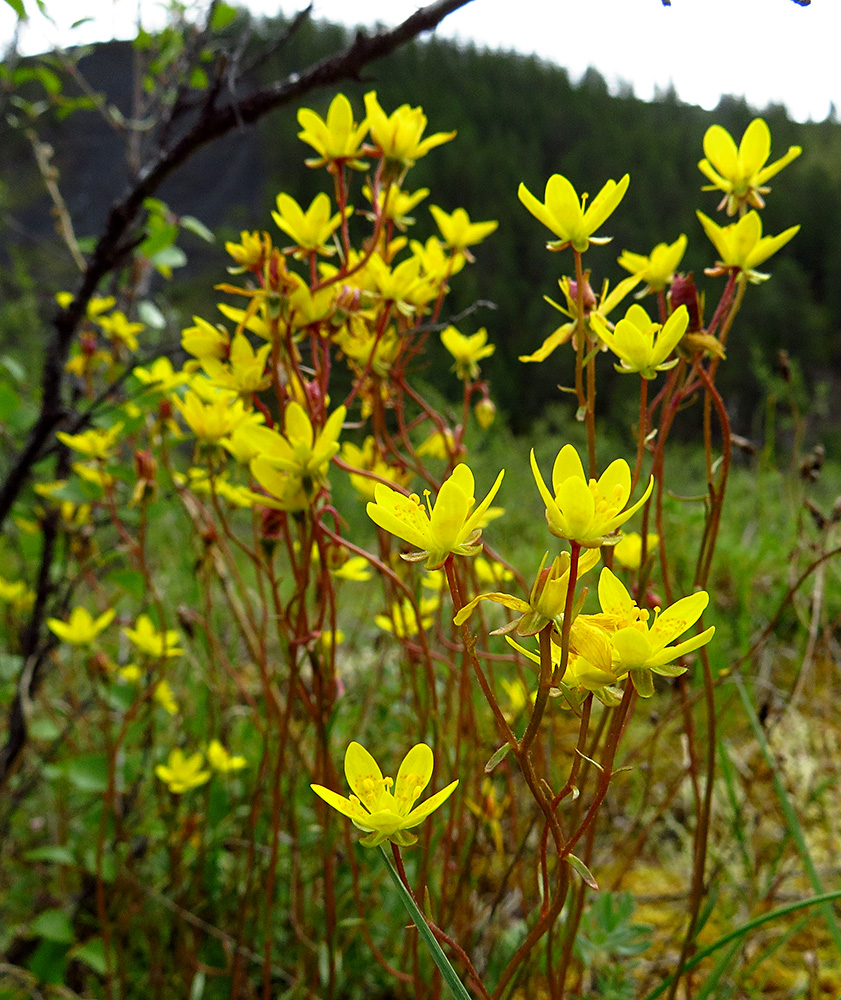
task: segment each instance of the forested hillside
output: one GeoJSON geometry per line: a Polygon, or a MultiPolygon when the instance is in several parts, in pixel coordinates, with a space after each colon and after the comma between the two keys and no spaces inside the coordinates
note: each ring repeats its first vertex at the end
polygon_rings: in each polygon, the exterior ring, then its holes
{"type": "MultiPolygon", "coordinates": [[[[432,130],[458,129],[458,138],[419,163],[413,174],[415,186],[433,186],[442,209],[464,206],[473,220],[499,219],[499,230],[477,250],[478,263],[455,281],[451,305],[455,313],[479,299],[492,300],[497,309],[480,309],[463,323],[464,333],[484,324],[499,348],[486,367],[496,399],[521,431],[571,377],[571,355],[559,352],[543,365],[522,365],[517,356],[534,350],[562,319],[541,297],[558,298],[559,259],[544,252],[545,231],[516,200],[520,181],[540,196],[549,174],[563,172],[578,188],[595,194],[606,179],[630,172],[630,191],[607,227],[614,241],[587,254],[597,289],[605,276],[614,283],[624,275],[615,260],[624,248],[648,254],[655,244],[686,233],[690,242],[683,266],[704,283],[703,268],[713,263],[713,251],[695,217],[696,207],[712,214],[717,195],[700,191],[703,178],[697,169],[705,129],[718,121],[738,138],[757,110],[727,96],[713,113],[681,103],[672,92],[649,104],[628,93],[612,96],[595,70],[574,84],[563,68],[511,53],[481,51],[434,39],[414,44],[375,65],[375,75],[346,90],[361,116],[363,93],[374,88],[385,108],[406,102],[424,106],[432,130]]],[[[805,153],[778,180],[781,191],[764,212],[765,232],[776,233],[799,221],[800,235],[771,261],[772,281],[749,290],[740,326],[753,334],[729,344],[730,360],[722,385],[737,431],[760,434],[758,407],[779,349],[785,348],[801,367],[808,386],[831,383],[841,367],[837,333],[841,318],[841,133],[835,121],[801,124],[790,121],[782,107],[759,110],[771,127],[775,155],[801,144],[805,153]]],[[[269,209],[281,188],[308,204],[322,178],[305,169],[293,112],[272,115],[256,132],[247,128],[196,158],[163,195],[175,212],[195,215],[225,238],[242,229],[272,228],[269,209]]],[[[0,178],[3,253],[0,336],[20,347],[21,297],[47,316],[57,287],[73,287],[73,263],[45,256],[40,239],[52,225],[30,149],[17,134],[5,136],[0,178]]],[[[96,114],[85,112],[54,126],[50,135],[65,197],[79,234],[94,232],[127,178],[120,142],[96,114]]],[[[160,293],[173,324],[197,311],[212,317],[211,286],[226,263],[221,239],[210,249],[188,237],[182,242],[191,262],[160,293]]],[[[342,28],[306,23],[287,44],[261,62],[254,74],[267,80],[308,65],[341,40],[342,28]]],[[[113,43],[94,50],[80,65],[88,80],[129,114],[131,87],[131,48],[113,43]]],[[[617,375],[599,398],[601,414],[622,411],[623,380],[617,375]]],[[[255,24],[255,50],[282,31],[283,22],[255,24]]],[[[415,234],[423,238],[435,230],[425,201],[417,208],[415,234]]],[[[325,93],[310,104],[323,114],[333,94],[325,93]]],[[[432,372],[448,364],[443,357],[431,357],[432,372]]],[[[353,204],[365,206],[358,191],[353,204]]]]}

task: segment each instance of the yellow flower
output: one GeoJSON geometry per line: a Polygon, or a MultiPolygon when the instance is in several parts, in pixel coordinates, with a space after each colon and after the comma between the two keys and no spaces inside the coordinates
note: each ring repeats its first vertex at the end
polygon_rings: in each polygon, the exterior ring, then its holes
{"type": "Polygon", "coordinates": [[[72,463],[72,469],[76,474],[87,482],[91,483],[103,490],[109,489],[114,484],[114,477],[100,469],[87,466],[82,463],[72,463]]]}
{"type": "Polygon", "coordinates": [[[420,631],[424,631],[431,627],[434,621],[434,613],[440,605],[440,600],[436,597],[422,598],[417,608],[408,598],[404,598],[400,601],[392,604],[390,615],[376,615],[374,619],[375,623],[378,627],[400,639],[414,638],[420,631]]]}
{"type": "Polygon", "coordinates": [[[579,197],[569,180],[562,175],[554,174],[549,179],[546,185],[543,204],[521,183],[518,190],[518,198],[531,213],[557,236],[558,240],[546,244],[549,249],[560,250],[570,245],[578,252],[586,251],[590,243],[602,244],[610,241],[611,237],[596,237],[592,235],[610,216],[622,200],[629,184],[629,175],[624,175],[619,182],[609,180],[585,210],[586,194],[579,197]]]}
{"type": "Polygon", "coordinates": [[[415,493],[408,497],[378,483],[375,488],[375,502],[367,503],[367,513],[378,526],[417,547],[420,551],[402,556],[410,562],[424,559],[427,570],[439,568],[451,553],[469,556],[478,554],[481,550],[481,524],[488,508],[502,481],[504,470],[499,475],[485,499],[474,509],[474,475],[465,464],[459,464],[441,486],[434,508],[429,499],[429,491],[425,491],[426,508],[415,493]]]}
{"type": "Polygon", "coordinates": [[[335,342],[345,356],[349,367],[357,374],[362,374],[365,370],[381,379],[386,378],[401,348],[401,342],[393,326],[389,326],[379,338],[376,331],[360,316],[352,315],[335,336],[335,342]]]}
{"type": "Polygon", "coordinates": [[[433,768],[433,752],[425,743],[416,744],[407,754],[399,768],[396,781],[384,777],[374,758],[358,742],[350,742],[345,755],[345,775],[353,794],[348,798],[315,783],[310,787],[325,801],[351,820],[355,826],[368,834],[359,841],[365,846],[376,847],[386,840],[403,847],[413,845],[418,838],[409,832],[445,801],[458,785],[457,779],[419,805],[415,803],[429,782],[433,768]]]}
{"type": "Polygon", "coordinates": [[[284,315],[294,329],[299,330],[324,320],[332,313],[335,307],[337,286],[335,283],[314,291],[297,275],[290,274],[292,286],[286,301],[284,315]]]}
{"type": "Polygon", "coordinates": [[[121,310],[116,310],[109,315],[101,317],[95,320],[108,338],[123,344],[131,351],[136,351],[139,345],[136,334],[144,330],[146,326],[140,322],[129,322],[125,314],[121,310]]]}
{"type": "Polygon", "coordinates": [[[442,236],[445,245],[454,252],[461,252],[469,260],[473,259],[467,248],[480,242],[495,231],[500,223],[496,221],[489,221],[472,223],[466,211],[462,208],[456,208],[452,214],[448,214],[436,205],[431,205],[430,210],[442,236]]]}
{"type": "Polygon", "coordinates": [[[229,241],[225,243],[225,249],[236,262],[237,267],[228,269],[232,273],[240,273],[249,270],[259,273],[270,256],[272,249],[272,241],[267,233],[241,231],[239,244],[229,241]]]}
{"type": "Polygon", "coordinates": [[[194,326],[182,330],[181,345],[186,352],[200,359],[211,357],[222,359],[226,358],[230,347],[230,337],[227,331],[221,326],[215,326],[198,316],[193,316],[194,326]]]}
{"type": "Polygon", "coordinates": [[[409,245],[413,255],[419,260],[421,274],[436,286],[440,286],[443,282],[456,275],[464,268],[466,261],[465,255],[461,253],[449,254],[445,253],[444,246],[436,237],[431,236],[424,244],[417,240],[412,240],[409,245]]]}
{"type": "Polygon", "coordinates": [[[652,672],[671,677],[685,673],[685,668],[673,666],[675,660],[709,642],[715,631],[714,626],[676,645],[668,645],[700,618],[709,601],[709,595],[703,590],[681,599],[661,613],[656,610],[654,620],[649,628],[647,610],[639,609],[624,586],[609,568],[604,567],[600,576],[598,592],[603,615],[613,619],[615,629],[611,636],[616,671],[619,676],[630,673],[632,682],[642,697],[649,697],[653,692],[652,672]]]}
{"type": "MultiPolygon", "coordinates": [[[[625,568],[636,571],[641,566],[642,540],[641,535],[637,532],[630,532],[623,536],[614,548],[614,560],[625,568]]],[[[654,551],[659,542],[659,536],[655,533],[648,533],[646,549],[649,554],[654,551]]]]}
{"type": "Polygon", "coordinates": [[[155,701],[170,715],[176,715],[179,709],[179,705],[176,699],[169,683],[165,679],[158,682],[155,688],[153,696],[155,701]]]}
{"type": "Polygon", "coordinates": [[[111,457],[120,433],[124,426],[121,422],[109,429],[95,428],[73,435],[62,432],[57,432],[56,437],[63,443],[73,450],[90,458],[105,461],[111,457]]]}
{"type": "Polygon", "coordinates": [[[141,668],[136,664],[131,663],[119,668],[118,673],[120,678],[127,683],[131,683],[133,684],[139,682],[142,676],[141,668]]]}
{"type": "Polygon", "coordinates": [[[420,107],[410,108],[408,104],[402,105],[388,117],[377,101],[376,92],[369,92],[364,98],[371,138],[386,160],[393,162],[398,169],[409,167],[431,150],[455,137],[456,132],[437,133],[422,139],[428,120],[420,107]]]}
{"type": "Polygon", "coordinates": [[[688,238],[682,233],[673,244],[658,243],[648,257],[625,249],[618,259],[618,264],[647,285],[637,294],[638,299],[650,292],[661,291],[671,282],[685,252],[688,238]]]}
{"type": "Polygon", "coordinates": [[[750,211],[736,222],[724,227],[718,225],[698,210],[697,215],[708,237],[719,253],[718,267],[723,271],[739,270],[739,278],[755,283],[766,280],[769,276],[754,270],[790,240],[800,229],[799,225],[793,226],[776,236],[762,236],[762,221],[757,211],[750,211]]]}
{"type": "Polygon", "coordinates": [[[376,295],[385,302],[393,302],[398,311],[405,316],[412,316],[417,305],[430,301],[437,293],[431,282],[420,273],[420,260],[413,256],[392,267],[388,266],[379,254],[373,254],[368,263],[368,272],[373,282],[376,295]]]}
{"type": "Polygon", "coordinates": [[[273,345],[269,343],[255,351],[247,337],[242,332],[237,332],[232,341],[227,363],[209,355],[201,359],[201,366],[213,384],[223,389],[229,389],[244,397],[249,397],[254,393],[261,391],[271,385],[271,376],[266,373],[266,364],[273,345]]]}
{"type": "MultiPolygon", "coordinates": [[[[294,241],[296,249],[292,256],[299,257],[315,252],[329,256],[335,253],[335,247],[328,246],[327,242],[342,222],[341,213],[330,214],[330,198],[321,191],[313,200],[309,208],[304,212],[295,199],[283,192],[277,196],[277,212],[272,212],[272,216],[276,224],[294,241]]],[[[346,206],[345,215],[349,216],[353,210],[351,206],[346,206]]]]}
{"type": "MultiPolygon", "coordinates": [[[[407,486],[411,476],[407,471],[399,469],[389,464],[378,451],[374,437],[370,435],[364,439],[362,449],[350,442],[344,442],[342,446],[342,459],[348,465],[358,469],[373,473],[380,478],[399,486],[407,486]]],[[[374,499],[374,490],[377,480],[359,473],[350,472],[350,483],[365,501],[374,499]]]]}
{"type": "MultiPolygon", "coordinates": [[[[568,317],[568,321],[556,329],[543,343],[539,349],[530,355],[518,356],[521,362],[542,362],[559,346],[572,339],[573,347],[577,347],[575,335],[578,323],[577,283],[565,276],[558,281],[567,306],[563,307],[547,296],[543,296],[547,302],[564,315],[568,317]]],[[[624,279],[610,292],[608,278],[603,283],[601,293],[597,300],[589,284],[589,270],[584,272],[584,288],[582,304],[585,324],[589,323],[592,331],[592,318],[597,317],[607,324],[609,314],[638,283],[639,279],[636,275],[624,279]]]]}
{"type": "Polygon", "coordinates": [[[258,412],[251,412],[246,409],[242,400],[225,391],[214,390],[213,398],[204,402],[198,393],[199,381],[193,381],[194,388],[187,392],[183,400],[176,396],[171,397],[173,402],[180,412],[185,422],[196,437],[205,444],[218,444],[224,438],[228,438],[243,424],[256,425],[262,423],[264,417],[258,412]]]}
{"type": "Polygon", "coordinates": [[[335,568],[331,568],[331,575],[336,578],[357,582],[365,582],[371,579],[372,573],[369,561],[364,556],[354,556],[348,558],[335,568]]]}
{"type": "Polygon", "coordinates": [[[26,586],[23,581],[10,581],[0,576],[0,603],[9,604],[15,611],[29,611],[34,604],[36,596],[35,592],[26,586]]]}
{"type": "MultiPolygon", "coordinates": [[[[559,687],[569,705],[575,708],[590,692],[606,706],[613,706],[621,702],[622,692],[614,686],[617,678],[611,669],[611,648],[608,638],[601,630],[591,627],[588,635],[601,632],[603,647],[599,652],[601,665],[596,665],[585,656],[571,648],[568,657],[567,666],[563,676],[559,681],[559,687]]],[[[515,641],[510,636],[506,636],[506,641],[529,659],[539,665],[540,660],[539,652],[527,649],[515,641]]],[[[553,670],[559,668],[561,657],[561,648],[554,641],[551,645],[551,655],[553,670]]]]}
{"type": "Polygon", "coordinates": [[[573,540],[586,547],[597,547],[609,542],[607,536],[614,532],[639,509],[652,492],[654,480],[652,476],[642,497],[632,507],[625,509],[631,490],[631,475],[628,463],[620,458],[611,463],[597,481],[586,478],[580,458],[572,445],[567,444],[560,450],[553,466],[552,481],[554,496],[547,488],[539,469],[533,450],[530,457],[533,474],[546,507],[546,518],[550,532],[558,537],[573,540]]]}
{"type": "Polygon", "coordinates": [[[698,164],[699,169],[713,183],[702,190],[721,190],[725,194],[717,208],[726,208],[727,214],[731,216],[744,211],[748,205],[759,210],[764,206],[763,195],[768,193],[767,181],[800,155],[802,149],[798,146],[791,146],[785,155],[770,165],[765,165],[770,155],[771,141],[770,130],[763,119],[757,118],[749,124],[738,147],[728,132],[720,125],[712,125],[705,134],[703,144],[706,156],[698,164]]]}
{"type": "Polygon", "coordinates": [[[157,630],[147,614],[141,614],[136,621],[134,628],[123,628],[123,633],[138,650],[147,655],[154,658],[173,658],[183,654],[183,650],[177,646],[181,638],[176,630],[157,630]]]}
{"type": "Polygon", "coordinates": [[[329,463],[339,449],[338,440],[347,409],[341,405],[329,416],[321,430],[316,433],[307,411],[294,399],[287,403],[284,415],[284,435],[263,427],[252,428],[250,439],[259,449],[259,456],[252,461],[252,470],[259,481],[258,463],[261,470],[265,465],[280,470],[305,480],[322,481],[329,463]]]}
{"type": "MultiPolygon", "coordinates": [[[[388,220],[393,221],[398,230],[405,232],[408,226],[416,221],[409,214],[429,193],[429,188],[422,188],[415,192],[411,193],[401,190],[395,183],[385,188],[381,188],[378,195],[377,206],[381,212],[385,209],[385,216],[388,220]]],[[[373,203],[373,191],[366,184],[363,188],[363,193],[367,199],[373,203]]]]}
{"type": "Polygon", "coordinates": [[[180,748],[175,748],[170,753],[166,764],[157,765],[155,769],[156,776],[165,783],[171,792],[175,794],[181,794],[206,783],[211,778],[211,770],[202,770],[204,759],[202,752],[196,752],[187,758],[180,748]]]}
{"type": "Polygon", "coordinates": [[[365,120],[359,125],[355,123],[351,103],[344,94],[339,93],[333,99],[328,110],[326,120],[310,109],[302,108],[298,110],[297,117],[302,130],[297,137],[312,147],[320,157],[306,160],[307,166],[316,167],[326,165],[333,172],[336,164],[346,164],[355,169],[364,170],[366,165],[359,157],[361,144],[368,130],[368,124],[365,120]]]}
{"type": "Polygon", "coordinates": [[[500,562],[496,561],[491,561],[480,555],[473,563],[477,579],[481,584],[499,584],[513,579],[514,573],[500,562]]]}
{"type": "Polygon", "coordinates": [[[441,332],[441,341],[443,345],[455,360],[455,364],[452,368],[462,380],[475,380],[479,375],[480,371],[478,363],[481,359],[492,356],[495,351],[495,345],[487,343],[487,330],[483,327],[473,334],[468,336],[463,335],[455,326],[451,325],[441,332]]]}
{"type": "Polygon", "coordinates": [[[501,820],[511,801],[510,796],[505,796],[500,802],[492,781],[487,777],[482,780],[481,791],[481,801],[477,804],[467,798],[466,804],[474,815],[485,822],[491,834],[498,855],[504,855],[504,847],[501,820]]]}
{"type": "Polygon", "coordinates": [[[62,641],[73,645],[84,646],[90,645],[111,622],[115,616],[115,611],[111,609],[95,618],[83,607],[76,607],[71,610],[69,621],[65,622],[54,618],[47,619],[47,624],[51,631],[62,641]]]}
{"type": "MultiPolygon", "coordinates": [[[[535,635],[552,620],[560,631],[563,623],[563,614],[568,593],[571,558],[569,553],[563,552],[554,559],[548,568],[544,568],[548,553],[544,556],[527,601],[509,594],[496,592],[482,594],[473,599],[456,614],[453,622],[459,626],[467,620],[480,601],[488,600],[520,613],[520,617],[493,633],[504,634],[514,630],[521,636],[535,635]]],[[[582,554],[578,567],[577,580],[600,560],[600,552],[594,548],[582,554]]]]}
{"type": "Polygon", "coordinates": [[[207,750],[208,763],[212,769],[220,773],[228,773],[240,770],[247,766],[247,762],[245,757],[231,755],[227,749],[223,746],[219,740],[214,739],[209,742],[207,750]]]}
{"type": "Polygon", "coordinates": [[[638,304],[633,304],[628,310],[625,317],[617,323],[612,333],[598,316],[590,317],[594,330],[620,360],[621,364],[613,366],[621,373],[638,373],[647,380],[655,378],[658,371],[664,371],[674,367],[678,359],[666,360],[685,334],[689,320],[688,309],[682,305],[669,316],[665,324],[653,323],[644,308],[638,304]]]}
{"type": "Polygon", "coordinates": [[[448,427],[443,431],[434,432],[420,444],[416,451],[417,457],[429,457],[448,460],[452,454],[455,446],[455,438],[453,433],[448,427]]]}
{"type": "Polygon", "coordinates": [[[183,371],[175,371],[169,358],[165,357],[159,357],[146,367],[139,366],[134,368],[132,373],[147,389],[163,393],[169,393],[189,380],[189,376],[183,371]]]}

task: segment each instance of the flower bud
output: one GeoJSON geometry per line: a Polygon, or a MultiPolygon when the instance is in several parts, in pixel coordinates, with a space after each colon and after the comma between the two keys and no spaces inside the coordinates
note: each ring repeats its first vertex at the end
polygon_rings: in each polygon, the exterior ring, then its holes
{"type": "Polygon", "coordinates": [[[474,410],[474,414],[479,425],[483,430],[487,429],[493,424],[496,414],[496,406],[488,397],[484,397],[475,404],[474,410]]]}
{"type": "MultiPolygon", "coordinates": [[[[587,316],[596,306],[597,300],[589,281],[589,271],[584,274],[583,285],[582,305],[584,315],[587,316]]],[[[572,301],[577,303],[578,289],[578,283],[574,280],[569,280],[569,294],[572,301]]]]}
{"type": "Polygon", "coordinates": [[[687,329],[688,333],[700,332],[703,324],[702,305],[694,280],[693,273],[689,271],[687,275],[676,275],[672,282],[670,290],[670,298],[672,311],[677,310],[680,305],[686,305],[689,315],[689,323],[687,329]]]}

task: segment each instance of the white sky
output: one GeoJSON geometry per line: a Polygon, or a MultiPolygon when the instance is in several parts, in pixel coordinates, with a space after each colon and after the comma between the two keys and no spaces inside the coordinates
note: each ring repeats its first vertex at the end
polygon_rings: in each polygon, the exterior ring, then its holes
{"type": "MultiPolygon", "coordinates": [[[[438,30],[438,35],[538,55],[566,67],[575,79],[591,64],[613,85],[621,80],[631,83],[638,97],[648,98],[673,83],[680,99],[712,109],[722,93],[744,96],[759,109],[772,101],[786,104],[794,118],[824,120],[833,100],[841,111],[841,0],[814,0],[805,8],[790,0],[673,0],[668,9],[658,0],[473,0],[466,7],[447,17],[438,30]]],[[[58,26],[53,28],[34,15],[21,37],[22,51],[42,51],[58,40],[64,45],[104,37],[130,37],[139,6],[146,28],[161,20],[164,4],[155,0],[45,0],[58,26]],[[96,25],[69,31],[74,19],[94,15],[96,25]]],[[[314,16],[345,23],[396,24],[422,4],[409,0],[314,0],[314,16]]],[[[294,13],[306,4],[292,0],[247,0],[247,6],[257,13],[294,13]]],[[[0,48],[9,43],[16,22],[10,7],[0,0],[0,48]]],[[[24,0],[28,11],[35,11],[35,0],[24,0]]]]}

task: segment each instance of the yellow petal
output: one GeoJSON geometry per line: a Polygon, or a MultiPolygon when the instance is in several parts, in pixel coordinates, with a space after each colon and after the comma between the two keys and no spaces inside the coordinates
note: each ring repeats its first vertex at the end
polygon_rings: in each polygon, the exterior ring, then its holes
{"type": "Polygon", "coordinates": [[[384,781],[382,773],[377,763],[369,752],[356,741],[349,743],[345,757],[345,773],[348,783],[353,791],[370,811],[374,812],[378,809],[384,788],[384,781]]]}
{"type": "Polygon", "coordinates": [[[410,829],[416,826],[425,819],[428,815],[442,804],[457,787],[459,780],[456,780],[426,800],[419,806],[411,811],[406,817],[402,827],[404,829],[410,829]]]}
{"type": "Polygon", "coordinates": [[[426,743],[420,743],[415,746],[407,753],[400,767],[396,778],[394,796],[397,802],[398,808],[402,815],[408,814],[417,799],[428,784],[432,774],[434,760],[431,748],[426,743]]]}
{"type": "Polygon", "coordinates": [[[704,137],[703,146],[705,154],[717,171],[726,178],[733,177],[737,171],[738,163],[738,151],[732,137],[722,126],[715,124],[708,129],[704,137]]]}

